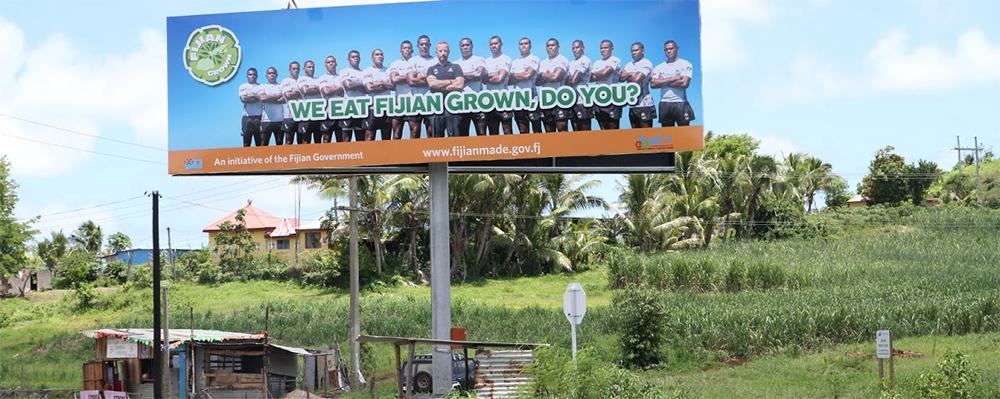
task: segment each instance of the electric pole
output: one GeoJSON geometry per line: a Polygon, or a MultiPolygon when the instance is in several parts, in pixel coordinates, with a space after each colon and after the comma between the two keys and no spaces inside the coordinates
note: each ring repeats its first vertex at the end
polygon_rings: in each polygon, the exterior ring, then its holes
{"type": "Polygon", "coordinates": [[[956,135],[956,147],[952,149],[958,151],[958,159],[959,163],[964,161],[961,156],[962,151],[974,151],[974,160],[976,168],[976,189],[979,190],[980,188],[980,157],[979,153],[985,149],[978,144],[978,137],[974,136],[974,147],[962,147],[960,143],[960,138],[956,135]]]}
{"type": "Polygon", "coordinates": [[[153,294],[153,367],[153,393],[154,399],[163,399],[163,390],[162,361],[163,361],[161,327],[161,304],[160,300],[161,284],[161,272],[159,238],[158,203],[159,195],[158,191],[152,191],[152,230],[153,252],[152,260],[153,274],[152,290],[153,294]]]}

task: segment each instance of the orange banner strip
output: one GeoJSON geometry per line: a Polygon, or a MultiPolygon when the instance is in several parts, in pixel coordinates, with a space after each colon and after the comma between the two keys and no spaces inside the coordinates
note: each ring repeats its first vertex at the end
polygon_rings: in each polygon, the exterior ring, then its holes
{"type": "Polygon", "coordinates": [[[285,171],[304,169],[332,169],[348,167],[375,166],[445,162],[522,159],[577,156],[614,155],[701,150],[704,145],[703,126],[686,126],[600,131],[436,138],[359,142],[333,143],[170,151],[168,172],[172,175],[188,175],[285,171]]]}

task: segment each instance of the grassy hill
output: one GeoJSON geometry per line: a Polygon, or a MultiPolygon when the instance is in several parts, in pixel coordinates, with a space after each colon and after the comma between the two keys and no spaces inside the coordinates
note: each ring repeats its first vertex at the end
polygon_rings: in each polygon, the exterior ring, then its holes
{"type": "MultiPolygon", "coordinates": [[[[870,351],[875,330],[889,328],[899,340],[897,347],[924,354],[899,361],[900,393],[915,396],[918,375],[932,368],[948,348],[965,351],[984,377],[976,394],[996,397],[1000,391],[998,349],[1000,338],[1000,216],[997,212],[943,209],[930,211],[907,209],[824,215],[818,221],[828,232],[818,237],[777,241],[719,242],[710,250],[648,256],[625,254],[633,283],[657,288],[667,311],[666,363],[659,368],[642,372],[642,377],[672,393],[686,397],[870,397],[877,394],[873,361],[863,354],[870,351]],[[739,264],[781,275],[781,284],[754,286],[752,272],[741,289],[727,289],[727,280],[739,264]]],[[[77,387],[80,383],[80,363],[93,357],[92,344],[77,331],[97,327],[138,327],[151,325],[151,290],[103,288],[97,309],[76,313],[62,291],[0,301],[0,387],[17,386],[77,387]]],[[[579,274],[480,282],[453,286],[453,324],[468,328],[470,339],[548,343],[561,348],[569,347],[569,328],[561,312],[562,294],[568,282],[579,282],[586,288],[591,308],[579,330],[581,346],[606,363],[620,362],[617,339],[620,333],[611,299],[619,289],[610,289],[607,267],[579,274]]],[[[240,331],[262,330],[265,310],[270,307],[272,335],[281,343],[319,348],[345,340],[348,328],[347,293],[274,282],[247,282],[207,286],[173,282],[170,301],[173,327],[187,327],[193,323],[196,327],[240,331]]],[[[400,286],[364,293],[362,300],[363,331],[380,335],[429,336],[430,326],[429,288],[400,286]]],[[[380,378],[390,377],[389,348],[374,347],[374,360],[380,378]]],[[[389,383],[383,381],[379,391],[391,395],[389,383]]],[[[621,275],[621,265],[610,274],[621,275]]]]}

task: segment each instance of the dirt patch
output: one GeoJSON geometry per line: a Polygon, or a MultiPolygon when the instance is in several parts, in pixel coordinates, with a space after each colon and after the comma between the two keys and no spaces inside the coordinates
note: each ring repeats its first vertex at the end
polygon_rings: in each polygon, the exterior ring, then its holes
{"type": "Polygon", "coordinates": [[[727,359],[723,362],[723,363],[729,366],[739,366],[747,362],[747,358],[735,357],[731,357],[727,359]]]}

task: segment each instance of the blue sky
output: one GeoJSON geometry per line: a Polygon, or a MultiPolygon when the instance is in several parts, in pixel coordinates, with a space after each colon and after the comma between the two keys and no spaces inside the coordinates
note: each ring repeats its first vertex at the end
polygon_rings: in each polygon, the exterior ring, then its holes
{"type": "MultiPolygon", "coordinates": [[[[750,133],[762,141],[762,151],[774,154],[804,151],[827,161],[855,187],[876,149],[891,144],[910,161],[929,159],[951,167],[956,134],[968,145],[976,135],[987,148],[1000,148],[996,112],[1000,105],[1000,2],[993,0],[948,1],[944,0],[707,0],[702,3],[702,74],[706,130],[722,133],[750,133]]],[[[281,177],[169,177],[166,172],[167,73],[166,16],[281,9],[284,0],[230,1],[92,1],[84,2],[8,0],[0,3],[0,112],[0,154],[7,155],[20,188],[17,213],[21,218],[43,215],[36,227],[44,232],[61,229],[67,232],[91,218],[108,232],[127,232],[139,247],[150,247],[148,189],[163,193],[161,227],[171,227],[174,247],[199,247],[207,240],[200,228],[250,200],[277,216],[294,217],[297,189],[281,177]]],[[[329,204],[302,188],[302,218],[317,218],[329,204]]],[[[606,177],[597,194],[613,200],[616,196],[614,177],[606,177]]],[[[300,7],[325,6],[339,2],[299,0],[300,7]]],[[[513,53],[512,40],[506,39],[506,52],[513,53]]],[[[663,52],[649,52],[656,62],[663,52]]],[[[476,40],[481,54],[486,44],[476,40]]],[[[682,57],[690,54],[682,42],[682,57]]],[[[592,59],[597,49],[587,46],[592,59]]]]}
{"type": "MultiPolygon", "coordinates": [[[[632,61],[629,51],[632,42],[643,42],[647,50],[646,56],[655,66],[665,60],[661,43],[671,38],[684,47],[681,57],[700,67],[699,11],[695,1],[631,1],[628,7],[603,1],[563,1],[540,2],[480,1],[377,5],[342,8],[307,9],[187,16],[168,20],[169,146],[170,150],[233,147],[243,144],[238,134],[242,107],[237,97],[237,87],[246,81],[246,69],[255,66],[260,72],[273,65],[279,70],[279,82],[288,76],[287,66],[290,61],[312,60],[317,63],[316,77],[324,74],[323,61],[328,53],[338,58],[338,71],[348,67],[346,54],[355,48],[362,53],[361,70],[371,66],[370,52],[375,48],[382,48],[386,53],[385,67],[400,57],[398,44],[406,38],[415,44],[419,35],[428,34],[434,43],[446,41],[452,44],[452,61],[462,57],[456,45],[461,38],[470,37],[474,43],[474,54],[489,58],[488,38],[498,34],[504,41],[504,53],[513,58],[518,56],[517,42],[522,37],[532,38],[532,53],[542,59],[546,57],[544,43],[550,36],[560,40],[560,53],[572,61],[571,42],[576,39],[583,40],[591,60],[600,59],[599,42],[610,38],[615,44],[615,55],[625,63],[632,61]],[[205,85],[191,78],[180,57],[192,30],[215,23],[234,31],[243,51],[243,60],[233,80],[216,86],[205,85]],[[417,18],[401,18],[390,24],[371,24],[390,15],[416,15],[421,13],[434,16],[435,20],[447,22],[431,24],[417,18]],[[465,15],[491,15],[488,20],[466,19],[465,15]],[[530,13],[494,12],[498,10],[531,9],[530,13]],[[554,14],[573,24],[553,23],[554,14]],[[280,27],[295,26],[291,32],[280,27]],[[606,21],[616,21],[609,27],[606,21]],[[604,30],[592,27],[607,26],[604,30]]],[[[702,116],[701,79],[694,79],[688,91],[696,115],[702,116]]]]}

